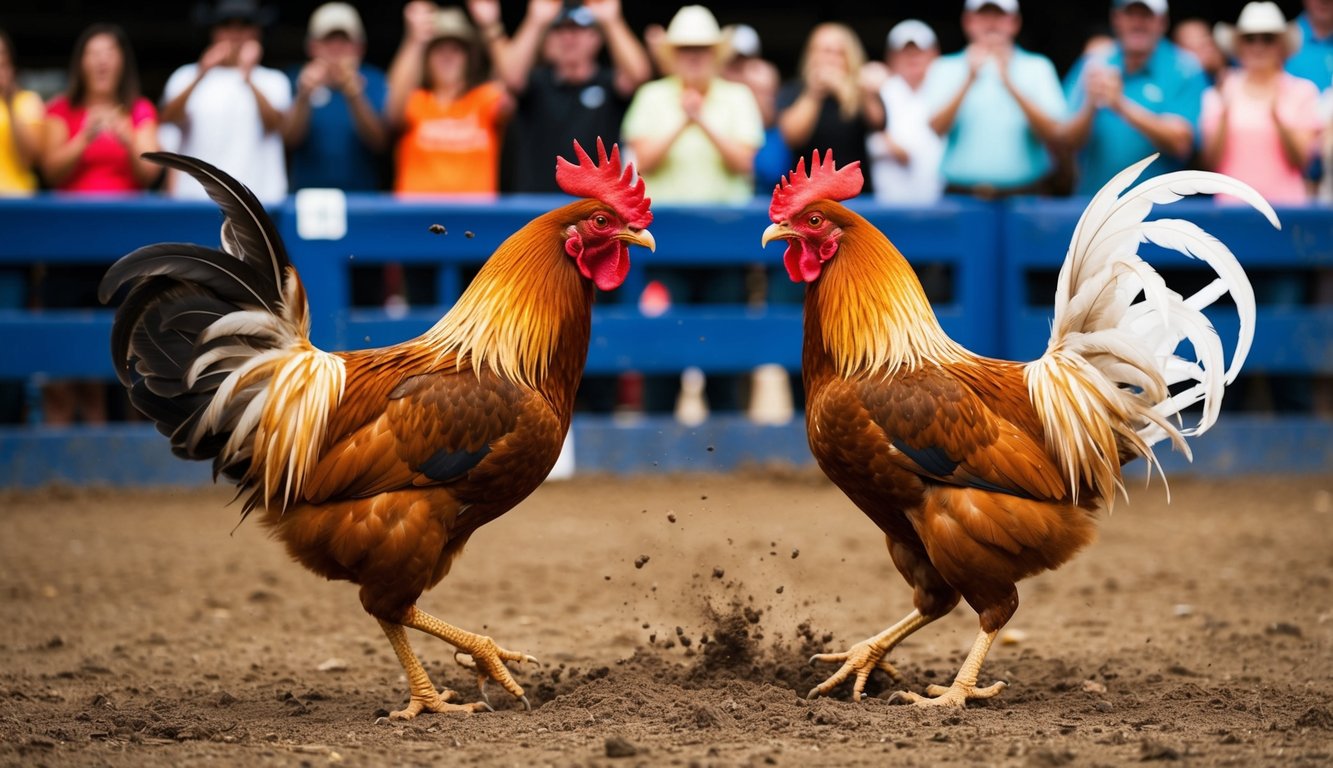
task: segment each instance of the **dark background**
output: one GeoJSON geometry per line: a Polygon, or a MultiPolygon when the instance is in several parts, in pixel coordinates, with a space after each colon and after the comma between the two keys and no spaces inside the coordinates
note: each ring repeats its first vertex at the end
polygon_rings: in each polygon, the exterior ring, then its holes
{"type": "MultiPolygon", "coordinates": [[[[39,89],[56,80],[68,66],[69,51],[80,31],[92,22],[111,21],[124,25],[134,43],[145,95],[156,100],[170,72],[180,65],[197,59],[207,39],[204,30],[193,24],[196,3],[185,0],[92,1],[88,0],[6,0],[0,24],[14,40],[19,71],[29,76],[28,84],[39,89]],[[30,78],[48,71],[40,84],[30,78]]],[[[963,41],[958,21],[963,1],[869,3],[864,0],[808,0],[801,2],[746,0],[716,0],[708,4],[722,24],[745,22],[759,30],[766,57],[776,62],[786,78],[794,73],[801,46],[813,24],[834,20],[848,23],[859,33],[870,57],[882,57],[886,33],[895,22],[912,16],[923,19],[937,31],[944,53],[958,49],[963,41]]],[[[1051,57],[1062,75],[1076,59],[1087,36],[1106,27],[1109,2],[1034,2],[1021,2],[1025,19],[1020,44],[1051,57]]],[[[307,2],[270,3],[279,10],[277,20],[265,33],[265,65],[282,68],[301,61],[306,20],[320,0],[307,2]]],[[[401,2],[355,2],[362,14],[369,38],[367,60],[386,69],[402,33],[401,2]]],[[[1170,0],[1172,19],[1196,17],[1234,22],[1245,0],[1170,0]]],[[[652,22],[665,25],[681,3],[622,0],[625,16],[636,33],[652,22]]],[[[509,0],[503,4],[506,27],[512,32],[526,11],[526,0],[509,0]]],[[[1291,19],[1301,11],[1301,0],[1285,0],[1279,4],[1291,19]]]]}

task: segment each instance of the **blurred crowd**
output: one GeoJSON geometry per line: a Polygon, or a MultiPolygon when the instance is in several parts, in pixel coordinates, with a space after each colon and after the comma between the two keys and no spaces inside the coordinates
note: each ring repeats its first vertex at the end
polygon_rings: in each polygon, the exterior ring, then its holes
{"type": "MultiPolygon", "coordinates": [[[[1276,205],[1333,198],[1333,0],[1305,0],[1302,14],[1290,21],[1273,2],[1249,2],[1235,19],[1171,19],[1167,0],[1109,0],[1107,26],[1062,79],[1049,58],[1017,44],[1023,21],[1020,0],[960,0],[964,48],[944,54],[930,25],[906,19],[889,30],[880,59],[871,59],[856,29],[834,21],[813,27],[791,78],[765,57],[759,34],[749,24],[722,25],[704,5],[681,6],[666,26],[630,29],[618,0],[529,0],[520,25],[506,29],[499,0],[473,0],[452,8],[415,0],[402,8],[402,39],[387,72],[367,63],[364,21],[352,4],[330,1],[309,16],[304,61],[283,71],[265,65],[264,33],[277,11],[255,0],[216,0],[201,19],[209,39],[197,59],[174,70],[158,98],[140,91],[132,43],[117,24],[93,24],[74,41],[64,92],[47,100],[19,86],[22,62],[0,29],[0,194],[23,195],[42,189],[89,194],[155,191],[178,198],[202,198],[204,190],[188,178],[166,175],[139,155],[162,148],[197,156],[230,172],[270,203],[302,187],[392,191],[399,195],[490,196],[504,192],[555,192],[552,158],[571,154],[571,139],[591,147],[598,136],[623,144],[658,204],[729,204],[767,197],[780,176],[815,149],[832,149],[840,164],[860,160],[868,172],[865,193],[884,203],[930,204],[946,193],[994,199],[1017,194],[1090,195],[1122,168],[1158,152],[1149,174],[1189,167],[1217,170],[1248,182],[1276,205]]],[[[655,277],[651,288],[688,301],[755,296],[754,277],[700,281],[669,271],[655,277]]],[[[41,306],[87,306],[99,275],[72,267],[31,300],[41,306]]],[[[93,396],[74,383],[50,389],[44,411],[57,422],[72,419],[76,403],[90,422],[105,418],[93,396]]],[[[758,293],[791,289],[761,278],[758,293]]],[[[1303,291],[1304,284],[1277,284],[1273,291],[1303,291]]]]}
{"type": "Polygon", "coordinates": [[[1019,0],[963,0],[960,21],[966,45],[942,54],[935,31],[918,19],[903,20],[887,34],[881,59],[871,59],[857,31],[837,21],[814,26],[791,78],[765,58],[757,30],[743,23],[723,27],[705,5],[685,5],[662,27],[631,30],[617,0],[531,0],[517,29],[505,29],[499,0],[473,0],[452,8],[415,0],[402,7],[402,40],[387,72],[365,62],[367,34],[356,7],[339,1],[320,5],[308,19],[304,62],[281,71],[265,65],[263,38],[277,11],[255,0],[216,0],[201,20],[210,36],[198,59],[175,70],[156,99],[140,90],[131,40],[114,23],[89,26],[74,43],[64,91],[46,101],[18,85],[20,61],[0,29],[0,193],[23,194],[43,188],[85,194],[158,190],[182,199],[203,195],[189,179],[164,178],[138,155],[161,147],[202,157],[238,177],[268,202],[305,187],[392,191],[405,195],[492,195],[503,192],[554,192],[551,157],[569,154],[572,138],[590,146],[598,135],[623,144],[661,203],[740,203],[768,193],[782,173],[815,148],[831,148],[841,163],[860,159],[869,171],[866,192],[882,202],[930,203],[946,192],[992,198],[1016,194],[1091,194],[1120,169],[1158,152],[1152,173],[1185,167],[1216,169],[1247,181],[1276,204],[1297,204],[1333,194],[1328,154],[1333,140],[1333,0],[1305,0],[1302,14],[1290,21],[1273,2],[1249,2],[1235,19],[1171,19],[1167,0],[1110,0],[1107,33],[1095,35],[1063,80],[1048,57],[1016,44],[1024,20],[1019,0]]]}

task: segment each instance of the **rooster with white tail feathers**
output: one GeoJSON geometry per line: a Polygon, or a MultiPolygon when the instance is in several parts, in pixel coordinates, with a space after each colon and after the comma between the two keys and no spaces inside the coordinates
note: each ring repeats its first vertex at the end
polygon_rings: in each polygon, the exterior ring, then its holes
{"type": "Polygon", "coordinates": [[[978,357],[945,335],[909,263],[877,228],[838,202],[858,195],[863,181],[857,162],[837,169],[830,154],[814,153],[808,176],[803,162],[775,188],[763,241],[788,240],[784,261],[792,280],[806,283],[803,362],[808,440],[819,466],[886,535],[892,562],[914,590],[914,610],[891,627],[842,653],[820,654],[811,660],[841,665],[809,694],[818,697],[851,678],[857,701],[876,668],[900,680],[887,655],[902,639],[951,611],[962,598],[979,614],[980,631],[953,684],[896,696],[919,705],[957,706],[1000,693],[1006,683],[978,687],[979,671],[992,643],[1018,607],[1017,581],[1060,565],[1094,538],[1096,515],[1124,491],[1122,465],[1138,456],[1160,471],[1152,446],[1165,437],[1188,456],[1187,438],[1205,433],[1217,420],[1224,387],[1236,378],[1254,337],[1254,291],[1234,254],[1192,222],[1173,219],[1145,220],[1151,209],[1196,194],[1229,194],[1257,208],[1275,228],[1280,224],[1270,205],[1245,183],[1214,173],[1187,171],[1151,178],[1128,190],[1153,157],[1120,172],[1093,198],[1078,224],[1058,280],[1052,336],[1044,356],[1028,364],[978,357]],[[1176,250],[1205,262],[1217,275],[1212,283],[1188,298],[1172,290],[1137,253],[1144,242],[1176,250]],[[1228,366],[1217,332],[1201,310],[1230,293],[1240,320],[1238,341],[1228,366]],[[1196,359],[1181,358],[1176,347],[1188,340],[1196,359]],[[1184,411],[1198,405],[1197,422],[1186,425],[1184,411]]]}

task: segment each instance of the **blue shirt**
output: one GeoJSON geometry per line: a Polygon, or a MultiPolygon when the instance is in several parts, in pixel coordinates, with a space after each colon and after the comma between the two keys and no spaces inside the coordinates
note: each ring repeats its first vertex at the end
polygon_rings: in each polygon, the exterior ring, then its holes
{"type": "MultiPolygon", "coordinates": [[[[381,158],[363,143],[357,133],[351,111],[343,94],[336,90],[320,87],[311,94],[311,112],[307,135],[301,144],[290,149],[288,168],[291,189],[318,187],[338,188],[347,191],[374,191],[382,188],[380,168],[381,158]]],[[[387,97],[387,82],[382,70],[363,63],[358,70],[364,81],[363,94],[375,110],[382,115],[387,97]]],[[[288,72],[295,88],[300,69],[288,72]]]]}
{"type": "Polygon", "coordinates": [[[1302,36],[1302,43],[1300,49],[1286,61],[1286,70],[1291,74],[1311,80],[1322,91],[1333,85],[1333,34],[1323,38],[1317,38],[1306,14],[1302,13],[1296,21],[1302,36]]]}
{"type": "MultiPolygon", "coordinates": [[[[968,186],[987,184],[1001,189],[1025,186],[1039,181],[1050,170],[1051,162],[1046,149],[1032,130],[1022,110],[1003,84],[996,64],[992,59],[982,67],[959,108],[953,125],[946,135],[941,171],[947,183],[968,186]]],[[[1048,58],[1015,47],[1009,66],[1010,79],[1022,93],[1050,118],[1061,121],[1065,118],[1065,102],[1057,72],[1048,58]]],[[[922,86],[922,97],[931,115],[936,114],[958,93],[969,73],[964,51],[938,58],[932,65],[922,86]]]]}
{"type": "MultiPolygon", "coordinates": [[[[1124,97],[1153,113],[1177,115],[1190,123],[1197,141],[1202,97],[1208,86],[1207,80],[1196,58],[1163,39],[1142,67],[1134,73],[1124,71],[1123,54],[1117,43],[1103,65],[1121,70],[1124,97]]],[[[1095,112],[1087,142],[1078,154],[1078,178],[1074,194],[1093,195],[1118,172],[1158,151],[1149,139],[1112,110],[1103,108],[1095,112]]],[[[1078,61],[1067,75],[1065,87],[1071,114],[1081,109],[1086,101],[1083,78],[1088,56],[1078,61]]],[[[1148,169],[1144,178],[1184,168],[1186,161],[1163,153],[1148,169]]]]}

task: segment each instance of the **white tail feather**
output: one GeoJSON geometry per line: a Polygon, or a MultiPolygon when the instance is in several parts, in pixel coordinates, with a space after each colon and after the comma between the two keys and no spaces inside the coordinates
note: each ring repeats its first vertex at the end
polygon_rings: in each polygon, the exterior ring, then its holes
{"type": "Polygon", "coordinates": [[[1155,154],[1117,174],[1091,201],[1077,225],[1058,279],[1052,335],[1046,353],[1024,370],[1030,396],[1044,424],[1047,447],[1058,460],[1076,501],[1081,487],[1087,487],[1110,507],[1117,491],[1124,492],[1120,468],[1122,455],[1141,455],[1158,473],[1162,470],[1151,446],[1166,437],[1188,458],[1191,454],[1185,438],[1206,432],[1217,420],[1224,387],[1234,381],[1252,345],[1256,309],[1253,290],[1238,260],[1227,247],[1192,222],[1171,219],[1145,220],[1154,205],[1169,204],[1190,195],[1226,193],[1251,204],[1276,228],[1281,226],[1271,206],[1254,189],[1232,178],[1209,172],[1185,171],[1154,177],[1125,192],[1154,159],[1155,154]],[[1141,243],[1151,243],[1203,261],[1217,273],[1217,279],[1187,298],[1168,288],[1161,276],[1137,255],[1141,243]],[[1228,366],[1220,338],[1202,311],[1230,292],[1240,321],[1237,342],[1228,366]],[[1188,426],[1181,424],[1180,412],[1201,403],[1199,420],[1188,426]],[[1181,341],[1190,341],[1196,360],[1186,360],[1176,353],[1181,341]],[[1194,381],[1193,385],[1171,395],[1170,386],[1194,381]]]}

